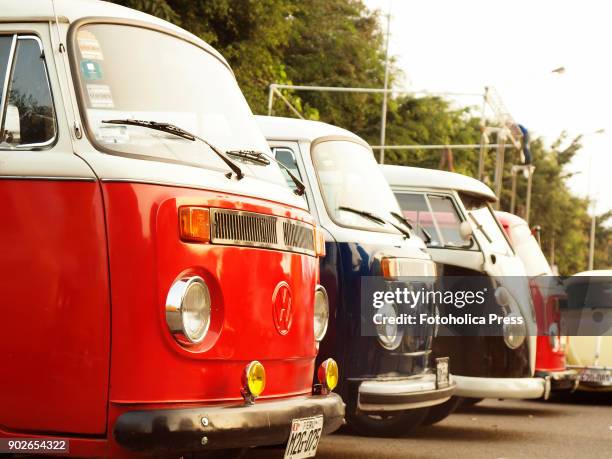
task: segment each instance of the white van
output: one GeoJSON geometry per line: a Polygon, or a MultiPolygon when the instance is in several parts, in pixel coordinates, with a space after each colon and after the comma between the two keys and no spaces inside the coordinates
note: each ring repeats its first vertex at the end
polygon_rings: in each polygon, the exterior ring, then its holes
{"type": "MultiPolygon", "coordinates": [[[[537,326],[527,278],[522,262],[514,252],[502,228],[495,217],[491,206],[497,199],[491,189],[478,180],[456,173],[420,168],[385,165],[381,167],[397,198],[404,214],[427,244],[428,249],[442,276],[480,276],[484,279],[489,278],[497,296],[503,292],[506,301],[516,305],[519,313],[524,319],[523,330],[510,330],[502,336],[483,336],[437,337],[434,344],[434,353],[440,352],[451,357],[452,366],[451,370],[457,383],[457,395],[473,399],[492,398],[547,398],[550,390],[550,381],[544,378],[534,378],[537,326]],[[506,285],[503,280],[511,280],[506,285]]],[[[448,402],[448,410],[454,409],[458,404],[457,400],[448,402]]]]}

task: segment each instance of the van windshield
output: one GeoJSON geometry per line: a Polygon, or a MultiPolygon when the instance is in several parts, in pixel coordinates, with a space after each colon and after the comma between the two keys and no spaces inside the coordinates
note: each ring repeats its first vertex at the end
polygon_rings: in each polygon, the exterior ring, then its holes
{"type": "MultiPolygon", "coordinates": [[[[201,142],[193,142],[170,134],[135,126],[104,124],[102,120],[119,119],[137,119],[172,124],[198,135],[223,150],[255,150],[270,154],[267,143],[256,125],[251,112],[230,70],[215,56],[190,42],[168,34],[140,27],[105,23],[84,25],[75,32],[72,51],[89,132],[91,140],[104,152],[140,158],[188,164],[227,172],[227,165],[201,142]]],[[[241,166],[245,173],[287,185],[277,164],[264,165],[237,158],[232,158],[247,164],[241,166]]]]}
{"type": "Polygon", "coordinates": [[[473,250],[478,249],[472,240],[465,240],[461,237],[460,226],[462,219],[456,206],[451,196],[416,192],[412,193],[406,192],[397,192],[396,196],[405,218],[414,226],[417,233],[426,243],[431,248],[455,248],[467,250],[473,250]]]}
{"type": "Polygon", "coordinates": [[[370,216],[383,218],[384,220],[398,222],[390,213],[402,214],[395,197],[377,164],[371,151],[363,145],[347,140],[330,140],[315,144],[312,153],[312,159],[328,214],[333,221],[342,226],[352,227],[371,230],[397,232],[395,228],[388,223],[378,222],[370,216]]]}

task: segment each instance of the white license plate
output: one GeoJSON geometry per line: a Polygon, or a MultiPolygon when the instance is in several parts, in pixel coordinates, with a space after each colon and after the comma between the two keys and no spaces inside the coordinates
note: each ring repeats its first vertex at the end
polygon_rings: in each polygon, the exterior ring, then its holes
{"type": "Polygon", "coordinates": [[[436,387],[439,389],[443,388],[448,387],[450,383],[449,380],[449,360],[448,356],[443,358],[436,358],[436,387]]]}
{"type": "Polygon", "coordinates": [[[612,378],[610,373],[605,371],[589,370],[584,370],[579,374],[579,379],[581,382],[599,384],[604,385],[608,385],[612,384],[612,378]]]}
{"type": "Polygon", "coordinates": [[[284,459],[298,459],[307,458],[315,456],[316,452],[323,428],[323,416],[312,417],[299,419],[293,419],[291,427],[291,431],[285,452],[284,459]]]}

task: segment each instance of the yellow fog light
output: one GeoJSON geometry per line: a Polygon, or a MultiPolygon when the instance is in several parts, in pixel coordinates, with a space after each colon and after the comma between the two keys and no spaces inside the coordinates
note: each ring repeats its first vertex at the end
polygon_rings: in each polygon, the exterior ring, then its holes
{"type": "Polygon", "coordinates": [[[266,382],[266,375],[264,366],[259,361],[253,361],[245,367],[242,379],[242,394],[247,402],[252,402],[264,391],[266,382]]]}
{"type": "Polygon", "coordinates": [[[339,372],[337,363],[332,358],[328,358],[319,367],[317,375],[319,382],[327,391],[331,391],[337,386],[339,377],[339,372]]]}

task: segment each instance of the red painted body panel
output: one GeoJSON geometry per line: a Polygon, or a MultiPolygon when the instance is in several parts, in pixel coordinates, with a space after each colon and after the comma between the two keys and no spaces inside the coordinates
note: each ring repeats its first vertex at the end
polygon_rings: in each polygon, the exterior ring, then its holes
{"type": "Polygon", "coordinates": [[[103,187],[106,202],[112,291],[111,403],[202,402],[240,400],[240,379],[244,367],[250,360],[260,360],[266,368],[267,382],[262,398],[310,393],[316,352],[313,330],[313,296],[318,277],[318,260],[311,256],[273,250],[181,242],[178,235],[178,207],[186,205],[232,208],[277,215],[311,222],[310,214],[283,205],[213,192],[145,184],[105,183],[103,187]],[[211,328],[205,342],[193,349],[186,349],[180,346],[169,333],[164,316],[165,301],[170,286],[179,276],[198,274],[208,283],[213,305],[211,328]],[[289,334],[282,336],[274,325],[272,299],[275,287],[284,280],[292,290],[294,316],[289,334]]]}
{"type": "Polygon", "coordinates": [[[2,355],[2,369],[0,373],[0,427],[13,431],[38,431],[89,434],[103,434],[106,430],[106,418],[109,372],[110,316],[104,215],[99,183],[91,181],[0,180],[0,213],[3,223],[0,232],[0,287],[3,317],[0,335],[0,348],[2,355]]]}
{"type": "Polygon", "coordinates": [[[58,432],[71,440],[71,456],[112,457],[132,456],[113,442],[112,431],[116,417],[129,410],[236,402],[241,405],[240,384],[243,369],[250,360],[260,360],[266,368],[267,382],[262,398],[280,399],[311,393],[317,349],[313,334],[313,297],[319,274],[317,258],[300,254],[255,248],[181,242],[178,233],[178,207],[186,205],[228,208],[271,214],[313,223],[308,212],[275,203],[208,191],[145,184],[16,180],[0,182],[1,214],[14,224],[2,229],[0,283],[12,308],[9,324],[27,324],[27,334],[34,337],[24,342],[24,327],[6,327],[0,337],[0,344],[10,371],[0,375],[0,436],[45,436],[58,432]],[[214,308],[209,336],[196,348],[184,349],[172,338],[165,321],[164,309],[167,292],[175,279],[192,274],[203,276],[209,287],[214,308]],[[278,333],[273,318],[273,291],[281,281],[291,286],[293,318],[288,334],[278,333]],[[15,284],[15,270],[25,273],[15,284]],[[88,436],[70,438],[70,433],[88,436]]]}
{"type": "Polygon", "coordinates": [[[537,339],[536,356],[536,371],[562,371],[566,369],[565,346],[565,341],[568,337],[558,337],[552,345],[550,336],[543,336],[542,333],[547,332],[552,324],[560,324],[560,313],[558,301],[559,297],[552,295],[546,295],[539,286],[536,279],[532,279],[530,283],[531,291],[535,309],[539,332],[537,339]]]}

